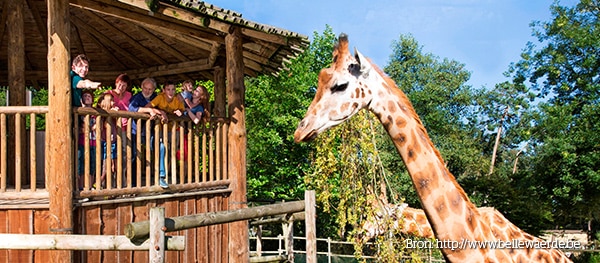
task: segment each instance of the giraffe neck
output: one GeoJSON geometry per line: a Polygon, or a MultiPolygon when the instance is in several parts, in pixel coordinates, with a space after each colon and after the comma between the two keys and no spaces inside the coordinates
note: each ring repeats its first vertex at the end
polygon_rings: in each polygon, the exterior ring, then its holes
{"type": "Polygon", "coordinates": [[[431,141],[425,129],[411,104],[405,94],[396,86],[394,82],[379,71],[380,74],[373,74],[378,83],[383,83],[375,88],[382,88],[374,91],[374,95],[369,108],[380,120],[387,131],[403,160],[406,166],[429,221],[438,239],[443,240],[460,240],[464,239],[477,240],[486,239],[485,232],[479,228],[486,226],[480,225],[477,209],[469,200],[463,189],[459,186],[454,177],[445,166],[440,154],[431,141]]]}
{"type": "MultiPolygon", "coordinates": [[[[373,77],[378,85],[369,84],[374,95],[369,105],[369,109],[378,117],[388,133],[402,158],[406,166],[421,202],[424,211],[437,239],[443,241],[468,241],[503,240],[508,241],[516,239],[525,240],[535,240],[536,238],[524,232],[505,218],[496,210],[485,210],[478,209],[471,203],[463,189],[458,184],[455,178],[446,167],[439,151],[435,148],[418,116],[405,94],[387,77],[376,67],[378,74],[373,77]]],[[[463,262],[467,260],[475,262],[480,262],[490,258],[496,258],[501,263],[509,260],[518,261],[538,260],[543,258],[547,262],[571,262],[564,253],[555,249],[541,249],[533,250],[519,249],[511,251],[505,250],[450,249],[446,247],[441,249],[448,262],[463,262]]],[[[411,211],[403,215],[411,220],[411,211]]],[[[421,221],[417,221],[421,227],[426,226],[421,221]]],[[[424,232],[417,232],[416,234],[426,236],[424,232]]]]}

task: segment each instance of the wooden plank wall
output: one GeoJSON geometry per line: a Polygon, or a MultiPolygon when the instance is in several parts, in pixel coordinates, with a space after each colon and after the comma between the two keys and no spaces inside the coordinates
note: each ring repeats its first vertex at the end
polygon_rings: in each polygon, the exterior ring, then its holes
{"type": "MultiPolygon", "coordinates": [[[[79,207],[74,218],[76,234],[104,235],[124,235],[124,228],[127,223],[148,220],[150,208],[156,206],[165,207],[165,216],[170,217],[227,210],[228,195],[217,194],[213,195],[180,198],[117,204],[109,204],[97,206],[79,207]]],[[[182,251],[166,251],[165,262],[185,263],[192,262],[227,262],[228,234],[228,225],[216,225],[169,233],[167,235],[182,235],[186,237],[186,249],[182,251]]],[[[34,210],[21,209],[17,210],[0,210],[0,233],[49,234],[50,221],[52,220],[48,210],[34,210]]],[[[74,251],[74,262],[118,262],[145,263],[149,260],[147,251],[74,251]]],[[[50,261],[50,251],[12,250],[0,250],[0,263],[25,262],[34,262],[45,263],[50,261]]]]}

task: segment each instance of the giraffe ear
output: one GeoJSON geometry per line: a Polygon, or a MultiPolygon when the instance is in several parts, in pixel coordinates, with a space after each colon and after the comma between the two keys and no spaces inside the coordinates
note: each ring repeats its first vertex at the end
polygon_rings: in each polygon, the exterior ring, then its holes
{"type": "Polygon", "coordinates": [[[355,58],[360,66],[360,70],[361,74],[365,76],[365,77],[368,76],[368,72],[371,70],[371,66],[369,60],[365,57],[355,48],[354,50],[355,52],[355,58]]]}

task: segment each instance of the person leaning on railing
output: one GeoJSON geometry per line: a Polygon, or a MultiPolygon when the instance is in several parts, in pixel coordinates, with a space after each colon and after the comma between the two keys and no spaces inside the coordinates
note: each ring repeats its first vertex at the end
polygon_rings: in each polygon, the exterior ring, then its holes
{"type": "MultiPolygon", "coordinates": [[[[100,123],[96,122],[95,125],[101,125],[101,132],[100,136],[102,141],[101,146],[103,159],[101,179],[100,177],[101,185],[99,186],[93,186],[97,189],[102,189],[106,188],[106,180],[107,170],[110,169],[112,175],[114,175],[115,169],[115,160],[117,156],[116,149],[116,134],[117,132],[115,120],[111,117],[107,117],[100,123]],[[110,155],[108,155],[107,147],[110,147],[110,155]],[[110,129],[110,133],[106,131],[110,129]]],[[[109,93],[103,93],[98,100],[97,106],[106,111],[118,111],[119,109],[115,105],[113,95],[109,93]]],[[[115,181],[110,185],[114,187],[115,181]]]]}
{"type": "MultiPolygon", "coordinates": [[[[182,101],[176,97],[175,88],[175,84],[171,81],[167,81],[164,86],[163,91],[154,98],[151,102],[146,105],[147,108],[154,108],[160,110],[156,116],[159,117],[162,123],[168,123],[168,118],[167,113],[172,113],[178,116],[182,116],[185,109],[184,105],[182,101]]],[[[166,179],[165,163],[164,159],[165,155],[165,149],[164,140],[168,140],[168,138],[160,138],[159,161],[159,185],[163,188],[168,188],[168,185],[165,179],[166,179]]]]}
{"type": "MultiPolygon", "coordinates": [[[[92,177],[95,173],[96,134],[93,128],[95,124],[95,116],[91,115],[89,117],[89,123],[85,123],[85,116],[81,115],[79,117],[80,126],[79,127],[78,145],[77,149],[78,156],[78,186],[79,190],[83,189],[84,176],[88,177],[92,177]],[[89,161],[90,167],[89,174],[84,175],[85,171],[84,167],[85,153],[85,141],[86,137],[89,137],[88,141],[89,148],[89,152],[87,157],[89,161]],[[87,135],[85,132],[85,126],[83,125],[87,125],[89,132],[87,135]]],[[[92,107],[94,100],[94,96],[92,90],[84,90],[82,94],[82,107],[92,107]]],[[[90,178],[90,182],[94,182],[93,178],[90,178]]]]}
{"type": "MultiPolygon", "coordinates": [[[[155,91],[156,87],[156,81],[152,78],[147,78],[142,81],[141,86],[141,91],[134,95],[130,100],[128,108],[129,111],[134,112],[147,113],[153,116],[160,114],[160,110],[153,108],[146,108],[145,106],[149,104],[157,95],[155,91]]],[[[134,120],[132,123],[132,138],[133,160],[137,159],[137,142],[136,138],[138,126],[134,120]]],[[[133,164],[132,167],[132,185],[133,187],[137,186],[137,165],[133,164]]],[[[143,145],[146,140],[145,139],[146,134],[143,128],[144,122],[142,122],[142,127],[140,127],[141,141],[143,145]]],[[[151,142],[150,146],[152,150],[153,133],[148,134],[151,138],[151,142]]]]}
{"type": "Polygon", "coordinates": [[[89,68],[89,62],[88,58],[84,54],[80,54],[73,59],[71,67],[70,75],[72,95],[72,105],[75,107],[82,107],[82,97],[81,99],[83,89],[98,89],[101,83],[92,81],[84,78],[87,76],[89,68]]]}

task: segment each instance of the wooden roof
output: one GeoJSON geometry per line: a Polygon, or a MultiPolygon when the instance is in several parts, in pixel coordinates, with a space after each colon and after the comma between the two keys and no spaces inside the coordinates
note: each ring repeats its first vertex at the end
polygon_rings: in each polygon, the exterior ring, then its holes
{"type": "MultiPolygon", "coordinates": [[[[187,79],[205,80],[213,77],[212,69],[216,66],[224,67],[225,53],[224,40],[230,29],[235,26],[242,27],[243,43],[244,71],[246,76],[255,76],[261,74],[275,74],[284,67],[284,63],[302,52],[309,44],[308,37],[297,33],[247,20],[239,13],[214,6],[205,2],[190,0],[167,1],[159,0],[70,0],[70,21],[71,25],[70,50],[72,57],[84,52],[90,60],[89,78],[107,85],[113,85],[115,77],[121,73],[128,73],[137,84],[145,77],[152,76],[160,82],[169,79],[176,81],[187,79]]],[[[46,87],[48,77],[47,64],[47,0],[24,0],[23,14],[25,37],[25,69],[26,86],[46,87]]],[[[0,6],[0,85],[8,85],[7,46],[9,38],[6,26],[8,1],[1,1],[0,6]]]]}

